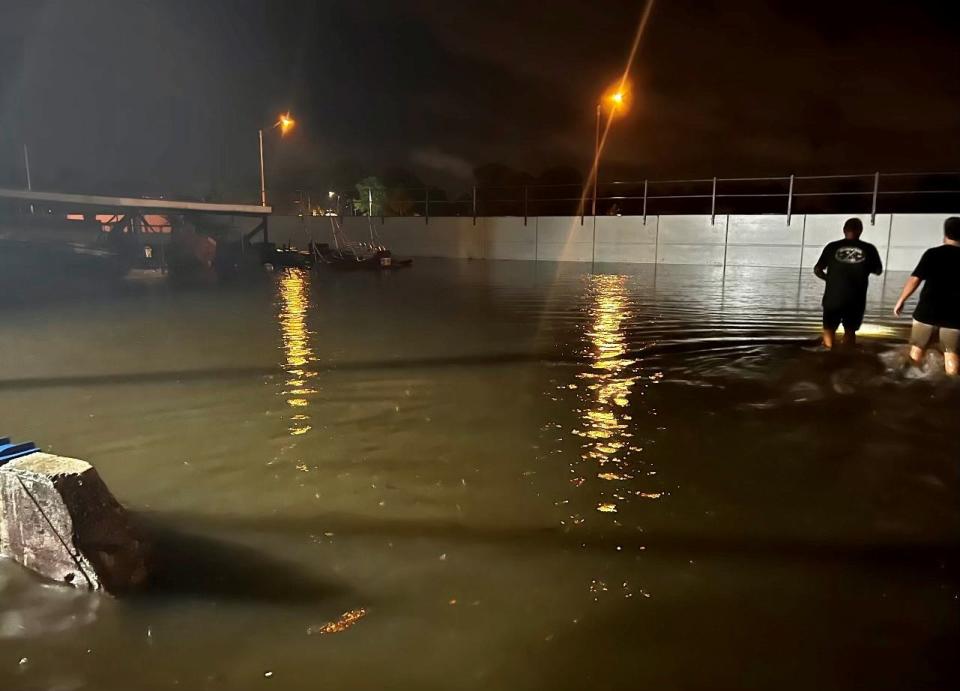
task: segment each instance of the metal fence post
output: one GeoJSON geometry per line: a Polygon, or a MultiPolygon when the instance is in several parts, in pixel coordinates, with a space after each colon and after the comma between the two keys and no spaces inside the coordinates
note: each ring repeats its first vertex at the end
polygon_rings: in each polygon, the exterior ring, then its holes
{"type": "Polygon", "coordinates": [[[592,242],[591,271],[592,272],[596,262],[596,249],[597,229],[597,225],[598,221],[596,216],[593,217],[592,242]]]}
{"type": "MultiPolygon", "coordinates": [[[[725,226],[724,250],[723,261],[723,277],[725,281],[725,277],[727,265],[728,252],[729,244],[729,213],[726,217],[725,226]]],[[[725,289],[725,282],[724,284],[725,289]]]]}
{"type": "Polygon", "coordinates": [[[478,213],[477,208],[477,187],[475,184],[472,189],[472,205],[473,225],[476,225],[477,217],[478,213]]]}
{"type": "Polygon", "coordinates": [[[646,225],[647,219],[647,212],[648,190],[648,180],[644,179],[643,204],[643,225],[646,225]]]}
{"type": "Polygon", "coordinates": [[[425,224],[429,224],[429,187],[426,187],[425,190],[425,224]]]}
{"type": "Polygon", "coordinates": [[[523,189],[523,206],[524,226],[527,226],[528,218],[528,186],[524,184],[523,189]]]}
{"type": "Polygon", "coordinates": [[[805,241],[806,235],[806,214],[804,214],[803,219],[801,235],[801,249],[800,266],[799,268],[802,273],[803,265],[803,257],[806,247],[805,241]]]}
{"type": "Polygon", "coordinates": [[[872,197],[871,220],[871,225],[875,225],[875,221],[877,210],[879,179],[880,175],[879,172],[875,172],[874,177],[874,184],[872,197]]]}
{"type": "Polygon", "coordinates": [[[713,179],[711,199],[711,225],[715,225],[716,207],[716,199],[717,181],[717,177],[714,175],[713,179]]]}
{"type": "Polygon", "coordinates": [[[539,262],[539,220],[538,218],[535,224],[535,247],[534,258],[535,262],[539,262]]]}
{"type": "Polygon", "coordinates": [[[792,206],[795,174],[791,174],[789,180],[789,184],[786,220],[786,225],[790,227],[792,215],[792,206]]]}
{"type": "Polygon", "coordinates": [[[886,293],[886,282],[888,271],[886,270],[889,264],[890,248],[892,240],[892,227],[894,218],[894,214],[890,214],[890,220],[888,226],[888,235],[885,256],[883,262],[883,277],[881,286],[881,300],[886,293]]]}

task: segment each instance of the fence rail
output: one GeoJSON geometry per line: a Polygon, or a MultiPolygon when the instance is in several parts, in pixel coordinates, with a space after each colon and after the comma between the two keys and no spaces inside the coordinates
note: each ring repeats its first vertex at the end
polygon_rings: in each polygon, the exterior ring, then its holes
{"type": "Polygon", "coordinates": [[[320,195],[299,191],[275,202],[282,210],[313,214],[319,210],[345,215],[366,215],[372,206],[372,216],[389,217],[409,216],[432,217],[530,216],[569,215],[589,217],[595,207],[597,215],[633,215],[640,216],[683,213],[778,213],[788,216],[800,213],[869,213],[872,217],[881,212],[925,212],[956,211],[960,206],[960,172],[885,173],[677,179],[602,182],[598,184],[595,201],[591,189],[581,183],[536,183],[512,185],[477,185],[453,198],[435,188],[415,187],[398,187],[320,195]],[[323,198],[325,206],[306,208],[305,200],[323,198]]]}

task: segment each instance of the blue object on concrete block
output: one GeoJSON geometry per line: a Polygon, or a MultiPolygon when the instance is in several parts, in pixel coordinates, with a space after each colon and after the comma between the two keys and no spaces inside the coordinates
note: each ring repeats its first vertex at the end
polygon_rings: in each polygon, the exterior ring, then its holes
{"type": "Polygon", "coordinates": [[[0,437],[0,466],[14,459],[39,451],[34,442],[11,443],[9,437],[0,437]]]}

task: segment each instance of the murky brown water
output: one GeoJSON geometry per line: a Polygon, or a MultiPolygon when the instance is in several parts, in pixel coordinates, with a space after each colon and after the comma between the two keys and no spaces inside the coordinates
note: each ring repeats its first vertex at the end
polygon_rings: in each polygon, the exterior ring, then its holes
{"type": "Polygon", "coordinates": [[[92,285],[40,273],[5,281],[0,296],[0,431],[94,463],[117,496],[152,525],[168,564],[158,593],[121,601],[44,585],[9,563],[0,564],[0,688],[7,689],[794,689],[955,689],[960,620],[959,387],[940,376],[900,372],[905,325],[886,318],[903,277],[875,283],[862,350],[852,357],[826,354],[817,349],[819,282],[790,270],[635,266],[626,268],[470,262],[421,261],[411,270],[383,276],[283,273],[248,286],[92,285]]]}

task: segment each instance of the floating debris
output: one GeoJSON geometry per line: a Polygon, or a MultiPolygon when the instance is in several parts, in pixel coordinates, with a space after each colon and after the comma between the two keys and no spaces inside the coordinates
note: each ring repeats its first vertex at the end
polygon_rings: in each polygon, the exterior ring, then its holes
{"type": "Polygon", "coordinates": [[[343,613],[337,620],[321,625],[308,627],[307,632],[308,636],[317,634],[321,635],[339,633],[345,631],[366,615],[366,611],[363,607],[343,613]]]}
{"type": "Polygon", "coordinates": [[[597,511],[605,513],[616,513],[617,509],[616,505],[611,503],[603,503],[597,506],[597,511]]]}

